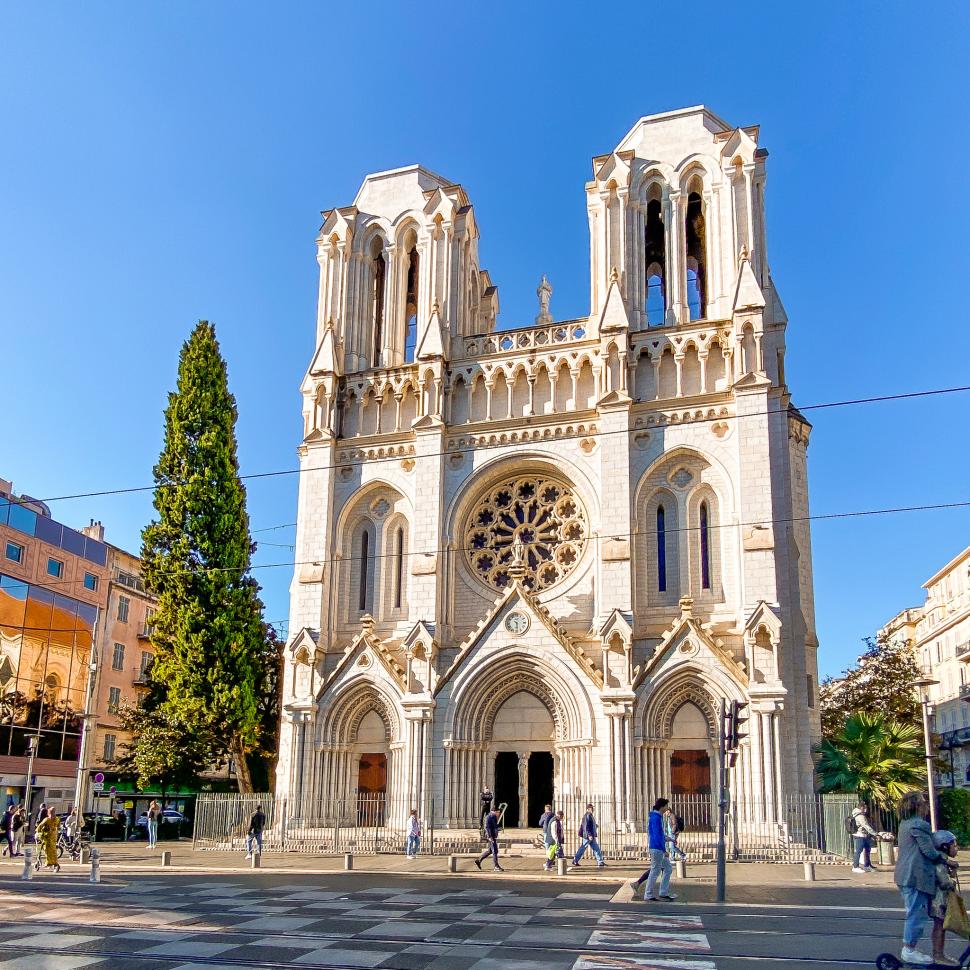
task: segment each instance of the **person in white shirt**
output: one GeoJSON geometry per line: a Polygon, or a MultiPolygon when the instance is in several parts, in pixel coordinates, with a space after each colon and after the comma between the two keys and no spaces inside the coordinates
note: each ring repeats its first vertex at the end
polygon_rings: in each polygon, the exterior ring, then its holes
{"type": "Polygon", "coordinates": [[[419,851],[421,834],[422,834],[417,810],[415,807],[410,813],[407,839],[406,846],[406,858],[413,860],[419,851]]]}

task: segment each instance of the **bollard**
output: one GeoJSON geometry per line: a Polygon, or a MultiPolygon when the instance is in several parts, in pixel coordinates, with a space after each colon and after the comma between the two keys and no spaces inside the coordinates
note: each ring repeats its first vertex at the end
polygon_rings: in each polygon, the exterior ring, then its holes
{"type": "Polygon", "coordinates": [[[81,849],[80,856],[78,862],[79,865],[84,865],[90,863],[90,846],[86,846],[81,849]]]}
{"type": "Polygon", "coordinates": [[[353,853],[346,853],[344,856],[344,869],[348,871],[353,870],[353,853]]]}
{"type": "Polygon", "coordinates": [[[256,869],[260,868],[260,853],[254,853],[251,860],[251,868],[256,869]]]}
{"type": "Polygon", "coordinates": [[[94,846],[91,850],[91,864],[90,883],[100,883],[100,850],[94,846]]]}
{"type": "Polygon", "coordinates": [[[806,861],[804,864],[804,879],[807,881],[815,881],[816,877],[815,870],[815,862],[806,861]]]}
{"type": "Polygon", "coordinates": [[[167,867],[171,866],[171,851],[166,850],[161,853],[161,867],[167,867]]]}
{"type": "Polygon", "coordinates": [[[32,879],[33,875],[34,848],[26,844],[23,849],[24,859],[24,867],[21,879],[28,880],[32,879]]]}
{"type": "Polygon", "coordinates": [[[564,858],[558,858],[556,861],[556,867],[557,875],[562,876],[566,876],[567,872],[567,860],[564,858]]]}
{"type": "Polygon", "coordinates": [[[686,861],[679,859],[675,861],[676,878],[679,880],[682,879],[686,879],[686,861]]]}
{"type": "Polygon", "coordinates": [[[448,860],[448,871],[451,873],[457,873],[458,869],[457,864],[459,858],[455,855],[449,855],[448,860]]]}

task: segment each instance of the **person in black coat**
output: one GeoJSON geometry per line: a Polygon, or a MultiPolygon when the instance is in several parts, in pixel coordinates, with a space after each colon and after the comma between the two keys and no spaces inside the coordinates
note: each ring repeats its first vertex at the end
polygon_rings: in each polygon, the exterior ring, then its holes
{"type": "Polygon", "coordinates": [[[487,817],[492,809],[492,804],[494,797],[490,788],[487,783],[483,787],[480,796],[481,805],[480,808],[480,828],[484,831],[487,817]]]}
{"type": "Polygon", "coordinates": [[[504,871],[499,864],[498,857],[499,809],[495,808],[484,819],[484,831],[488,846],[484,852],[474,861],[477,868],[481,871],[481,863],[491,855],[493,862],[493,868],[497,871],[504,871]]]}

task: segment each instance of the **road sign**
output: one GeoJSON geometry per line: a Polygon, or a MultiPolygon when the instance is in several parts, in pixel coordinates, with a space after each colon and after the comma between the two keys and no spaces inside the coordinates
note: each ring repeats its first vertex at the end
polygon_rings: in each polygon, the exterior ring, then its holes
{"type": "Polygon", "coordinates": [[[104,789],[104,785],[103,781],[95,781],[92,786],[93,791],[96,793],[101,793],[104,789]]]}
{"type": "Polygon", "coordinates": [[[104,774],[101,772],[97,772],[94,776],[93,780],[95,783],[103,785],[105,778],[104,774]]]}
{"type": "Polygon", "coordinates": [[[115,786],[111,786],[109,790],[110,794],[112,794],[112,795],[116,794],[117,790],[115,786]]]}

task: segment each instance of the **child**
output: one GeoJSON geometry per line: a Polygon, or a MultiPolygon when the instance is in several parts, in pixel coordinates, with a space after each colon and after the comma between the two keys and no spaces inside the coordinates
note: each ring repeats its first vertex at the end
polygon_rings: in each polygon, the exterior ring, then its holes
{"type": "MultiPolygon", "coordinates": [[[[930,906],[930,914],[933,918],[932,941],[934,963],[944,966],[960,966],[959,962],[945,956],[945,933],[944,922],[949,892],[956,889],[950,862],[941,860],[935,867],[937,889],[930,906]]],[[[951,831],[942,830],[934,833],[932,837],[934,846],[942,853],[952,859],[956,858],[958,846],[956,838],[951,831]]]]}
{"type": "Polygon", "coordinates": [[[677,860],[686,860],[686,854],[678,847],[678,839],[681,829],[681,824],[680,820],[669,805],[663,815],[665,840],[670,858],[677,860]]]}

